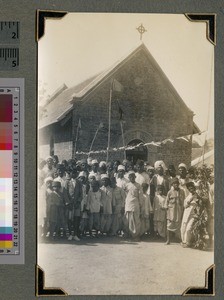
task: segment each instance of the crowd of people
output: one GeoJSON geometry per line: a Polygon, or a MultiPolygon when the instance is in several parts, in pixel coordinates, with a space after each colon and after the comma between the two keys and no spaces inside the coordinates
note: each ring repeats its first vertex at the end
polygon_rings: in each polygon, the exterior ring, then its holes
{"type": "Polygon", "coordinates": [[[54,239],[65,238],[69,240],[79,241],[85,236],[93,238],[107,236],[117,236],[139,240],[147,238],[152,239],[163,239],[166,245],[178,240],[183,247],[191,247],[205,250],[211,247],[213,241],[214,211],[214,173],[213,166],[192,167],[188,168],[184,163],[180,163],[177,169],[171,163],[167,168],[163,161],[156,161],[153,166],[139,159],[135,165],[129,160],[108,162],[91,159],[82,159],[78,161],[74,159],[64,160],[59,163],[58,157],[55,155],[39,161],[38,182],[38,215],[41,226],[41,235],[46,239],[54,239]]]}

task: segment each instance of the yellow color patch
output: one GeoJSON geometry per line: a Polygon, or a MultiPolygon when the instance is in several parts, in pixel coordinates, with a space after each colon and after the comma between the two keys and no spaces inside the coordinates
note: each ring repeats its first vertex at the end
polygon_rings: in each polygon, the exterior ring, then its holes
{"type": "Polygon", "coordinates": [[[0,241],[0,248],[12,248],[13,246],[13,242],[11,241],[0,241]]]}

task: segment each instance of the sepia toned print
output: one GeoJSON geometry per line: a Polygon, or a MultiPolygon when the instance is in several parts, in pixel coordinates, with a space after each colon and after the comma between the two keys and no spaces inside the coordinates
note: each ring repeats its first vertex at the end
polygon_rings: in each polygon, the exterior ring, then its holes
{"type": "Polygon", "coordinates": [[[39,87],[38,110],[38,264],[45,273],[45,286],[50,287],[60,287],[70,295],[181,295],[190,287],[204,287],[206,270],[214,263],[213,244],[214,208],[214,45],[206,38],[207,22],[192,22],[184,15],[160,14],[87,14],[69,13],[59,20],[45,19],[45,33],[38,43],[38,79],[39,87]]]}

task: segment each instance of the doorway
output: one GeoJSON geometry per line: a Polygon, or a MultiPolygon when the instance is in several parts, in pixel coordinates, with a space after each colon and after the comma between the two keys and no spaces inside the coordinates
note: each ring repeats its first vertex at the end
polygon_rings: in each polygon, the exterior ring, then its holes
{"type": "Polygon", "coordinates": [[[139,160],[147,161],[148,155],[148,151],[147,147],[143,145],[143,144],[144,144],[142,140],[137,139],[133,139],[135,140],[130,141],[127,146],[134,146],[138,145],[139,146],[134,148],[135,149],[127,150],[126,151],[126,158],[130,161],[132,161],[135,165],[138,159],[139,160]],[[140,146],[139,144],[142,143],[140,146]]]}

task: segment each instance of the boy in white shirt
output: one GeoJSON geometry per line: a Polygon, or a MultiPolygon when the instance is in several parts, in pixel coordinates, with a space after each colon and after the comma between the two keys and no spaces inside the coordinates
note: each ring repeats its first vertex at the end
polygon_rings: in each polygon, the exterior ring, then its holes
{"type": "Polygon", "coordinates": [[[101,214],[101,231],[102,233],[106,233],[108,235],[111,228],[112,218],[112,213],[114,210],[115,203],[114,199],[113,190],[109,185],[110,181],[109,177],[107,174],[103,174],[102,176],[101,174],[101,183],[102,185],[100,189],[101,189],[102,192],[103,190],[104,196],[102,199],[103,208],[103,212],[101,214]]]}
{"type": "Polygon", "coordinates": [[[93,227],[96,231],[96,236],[98,236],[98,233],[100,229],[100,211],[102,211],[103,204],[102,203],[103,192],[99,189],[99,185],[98,181],[92,181],[90,184],[91,188],[88,193],[87,199],[87,203],[86,208],[89,212],[89,232],[91,237],[93,237],[92,233],[93,227]]]}

